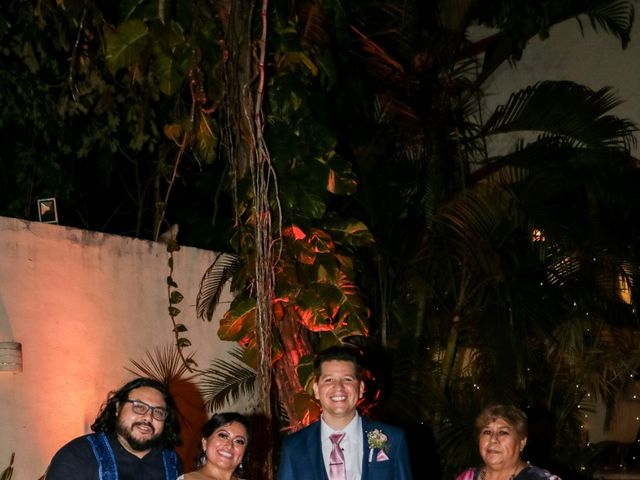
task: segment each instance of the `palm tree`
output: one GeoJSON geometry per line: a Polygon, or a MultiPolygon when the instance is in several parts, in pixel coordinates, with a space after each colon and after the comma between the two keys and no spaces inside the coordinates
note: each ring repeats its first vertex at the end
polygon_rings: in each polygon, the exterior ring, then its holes
{"type": "Polygon", "coordinates": [[[619,284],[633,285],[635,229],[625,220],[634,218],[637,205],[627,196],[638,178],[630,150],[634,125],[609,115],[617,101],[606,88],[596,93],[570,82],[543,82],[517,93],[487,120],[482,107],[481,85],[502,61],[518,58],[527,40],[535,34],[547,35],[549,26],[583,12],[593,25],[617,36],[625,45],[634,11],[630,2],[554,2],[546,12],[516,2],[499,5],[443,2],[433,9],[409,2],[374,2],[352,6],[354,38],[359,42],[361,64],[354,64],[348,74],[357,79],[339,100],[373,96],[375,101],[342,109],[355,114],[344,121],[359,176],[359,192],[348,207],[369,226],[377,241],[371,259],[360,257],[361,280],[375,313],[371,327],[378,340],[395,352],[389,391],[387,409],[409,422],[427,421],[434,424],[447,471],[453,472],[473,458],[470,425],[481,404],[491,400],[543,405],[557,412],[559,431],[574,434],[565,445],[579,447],[576,408],[589,394],[610,400],[621,391],[638,364],[632,340],[636,326],[635,309],[620,298],[619,284]],[[506,154],[491,153],[491,138],[503,133],[535,132],[506,154]],[[500,29],[497,34],[475,44],[466,40],[467,30],[476,22],[500,29]],[[616,353],[611,338],[620,336],[626,348],[616,353]],[[406,392],[412,392],[417,408],[406,409],[406,392]],[[485,51],[482,61],[475,56],[485,51]]]}

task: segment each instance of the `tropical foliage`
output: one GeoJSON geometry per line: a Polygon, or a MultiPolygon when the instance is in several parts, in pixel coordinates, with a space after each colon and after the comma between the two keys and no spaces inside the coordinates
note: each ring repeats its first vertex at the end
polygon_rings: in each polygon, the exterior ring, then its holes
{"type": "MultiPolygon", "coordinates": [[[[505,62],[518,62],[531,38],[550,36],[552,26],[569,19],[629,43],[634,3],[620,0],[486,1],[292,1],[122,0],[115,2],[60,0],[6,3],[2,8],[0,86],[9,93],[0,112],[3,170],[7,172],[0,190],[2,213],[31,219],[34,198],[56,195],[65,224],[152,238],[171,223],[180,223],[180,243],[226,252],[203,275],[197,315],[210,321],[221,288],[229,278],[236,297],[217,329],[219,337],[240,343],[232,362],[213,364],[202,376],[208,404],[215,408],[250,388],[256,375],[266,415],[274,414],[280,428],[298,428],[320,413],[310,395],[310,354],[332,343],[350,342],[369,352],[371,381],[367,409],[412,428],[426,424],[432,428],[446,477],[475,461],[473,418],[483,404],[494,400],[550,410],[555,416],[560,455],[576,469],[586,449],[580,413],[588,400],[600,399],[612,407],[640,364],[636,315],[638,247],[634,124],[611,114],[619,100],[607,86],[595,91],[568,81],[544,81],[514,92],[504,105],[492,107],[482,93],[485,82],[505,62]],[[99,196],[110,199],[106,206],[94,207],[99,196]]],[[[176,306],[181,299],[169,274],[170,312],[179,349],[188,348],[188,332],[176,306]]],[[[426,468],[415,454],[417,477],[426,468]]]]}
{"type": "Polygon", "coordinates": [[[1,473],[0,471],[0,480],[11,480],[13,473],[14,469],[13,465],[14,459],[15,454],[12,454],[11,457],[9,466],[5,468],[1,473]]]}

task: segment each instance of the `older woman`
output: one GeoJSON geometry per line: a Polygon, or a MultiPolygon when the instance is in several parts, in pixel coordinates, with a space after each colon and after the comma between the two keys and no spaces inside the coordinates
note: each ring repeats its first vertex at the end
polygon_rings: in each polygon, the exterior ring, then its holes
{"type": "Polygon", "coordinates": [[[484,409],[476,419],[476,427],[478,435],[479,453],[484,463],[482,467],[468,469],[458,476],[456,480],[559,480],[558,477],[543,469],[527,464],[521,457],[521,453],[526,444],[528,428],[526,414],[514,406],[506,405],[493,405],[484,409]]]}
{"type": "Polygon", "coordinates": [[[240,479],[243,460],[249,440],[249,422],[243,415],[233,412],[215,414],[204,426],[202,430],[202,450],[199,469],[181,476],[176,480],[225,480],[240,479]]]}

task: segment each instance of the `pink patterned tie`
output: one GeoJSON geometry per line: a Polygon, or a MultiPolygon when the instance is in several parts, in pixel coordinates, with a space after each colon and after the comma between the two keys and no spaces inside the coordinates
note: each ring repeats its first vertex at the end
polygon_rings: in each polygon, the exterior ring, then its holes
{"type": "Polygon", "coordinates": [[[346,471],[343,452],[340,447],[340,443],[346,434],[341,432],[337,432],[330,435],[330,439],[332,443],[332,450],[330,454],[329,470],[329,480],[346,480],[346,471]]]}

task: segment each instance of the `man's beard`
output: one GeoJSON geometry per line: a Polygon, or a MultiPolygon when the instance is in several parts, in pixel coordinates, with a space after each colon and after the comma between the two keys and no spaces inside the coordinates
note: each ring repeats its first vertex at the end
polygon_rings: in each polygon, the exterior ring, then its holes
{"type": "Polygon", "coordinates": [[[116,433],[124,439],[134,451],[145,451],[162,444],[161,434],[155,433],[155,427],[151,424],[147,422],[134,422],[129,429],[125,424],[124,426],[119,418],[116,424],[116,433]],[[153,436],[141,440],[134,437],[132,432],[136,425],[147,425],[154,430],[153,436]]]}

